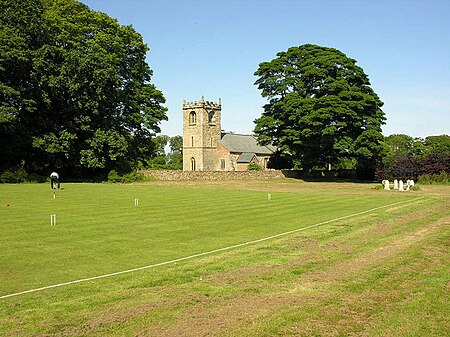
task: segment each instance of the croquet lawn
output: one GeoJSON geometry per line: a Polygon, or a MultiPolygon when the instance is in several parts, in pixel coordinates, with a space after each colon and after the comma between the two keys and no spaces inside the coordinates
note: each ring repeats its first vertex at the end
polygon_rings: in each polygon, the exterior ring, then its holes
{"type": "Polygon", "coordinates": [[[449,333],[448,285],[449,277],[449,186],[404,192],[375,190],[373,184],[329,183],[309,183],[287,179],[264,181],[219,183],[209,182],[165,183],[157,182],[138,185],[103,184],[65,184],[54,194],[47,184],[0,185],[0,336],[58,335],[63,336],[308,336],[313,335],[422,336],[444,336],[449,333]],[[56,224],[52,226],[49,219],[56,213],[56,224]]]}

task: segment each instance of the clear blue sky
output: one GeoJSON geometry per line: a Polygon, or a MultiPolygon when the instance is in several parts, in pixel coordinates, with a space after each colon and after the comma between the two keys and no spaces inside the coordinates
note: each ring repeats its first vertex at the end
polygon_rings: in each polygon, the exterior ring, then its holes
{"type": "Polygon", "coordinates": [[[154,72],[152,81],[163,93],[166,99],[169,121],[161,124],[162,133],[172,136],[182,134],[181,101],[199,100],[203,94],[206,100],[215,101],[222,99],[222,129],[239,133],[251,133],[254,126],[253,120],[260,116],[265,102],[254,83],[256,79],[253,75],[260,63],[275,58],[277,52],[307,43],[336,48],[357,61],[369,77],[373,88],[385,104],[383,108],[388,121],[383,128],[384,135],[403,133],[415,137],[444,134],[450,134],[450,0],[438,0],[261,0],[80,0],[92,9],[104,12],[124,25],[131,25],[139,32],[150,49],[146,59],[154,72]]]}

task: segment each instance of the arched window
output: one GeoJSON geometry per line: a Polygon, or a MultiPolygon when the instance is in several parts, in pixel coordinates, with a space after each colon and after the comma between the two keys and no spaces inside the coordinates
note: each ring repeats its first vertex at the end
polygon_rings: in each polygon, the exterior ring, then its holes
{"type": "Polygon", "coordinates": [[[208,122],[209,124],[213,124],[214,123],[213,120],[214,116],[214,112],[212,111],[208,113],[208,122]]]}
{"type": "Polygon", "coordinates": [[[191,161],[191,171],[195,171],[196,169],[195,157],[194,159],[192,156],[191,161]]]}
{"type": "Polygon", "coordinates": [[[195,125],[196,123],[196,113],[193,111],[191,111],[189,115],[189,124],[191,125],[195,125]]]}

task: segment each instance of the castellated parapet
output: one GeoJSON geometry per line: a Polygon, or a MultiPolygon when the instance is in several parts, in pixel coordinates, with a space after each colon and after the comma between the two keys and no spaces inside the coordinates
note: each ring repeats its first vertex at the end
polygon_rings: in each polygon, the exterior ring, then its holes
{"type": "Polygon", "coordinates": [[[199,101],[194,101],[186,102],[184,99],[183,104],[183,109],[193,109],[199,107],[211,108],[216,109],[221,109],[221,101],[220,97],[218,102],[207,101],[206,102],[202,96],[202,99],[199,101]]]}

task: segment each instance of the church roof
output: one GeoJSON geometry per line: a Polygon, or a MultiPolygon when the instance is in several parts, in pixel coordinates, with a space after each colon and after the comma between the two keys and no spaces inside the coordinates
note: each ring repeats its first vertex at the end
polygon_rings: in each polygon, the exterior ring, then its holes
{"type": "Polygon", "coordinates": [[[237,163],[250,163],[252,160],[256,155],[256,154],[252,152],[253,153],[246,152],[239,155],[239,157],[237,159],[237,163]]]}
{"type": "Polygon", "coordinates": [[[247,135],[233,134],[227,133],[223,134],[222,138],[219,142],[229,151],[235,153],[251,153],[265,155],[270,155],[277,150],[273,145],[262,146],[257,144],[256,138],[252,135],[247,135]]]}

